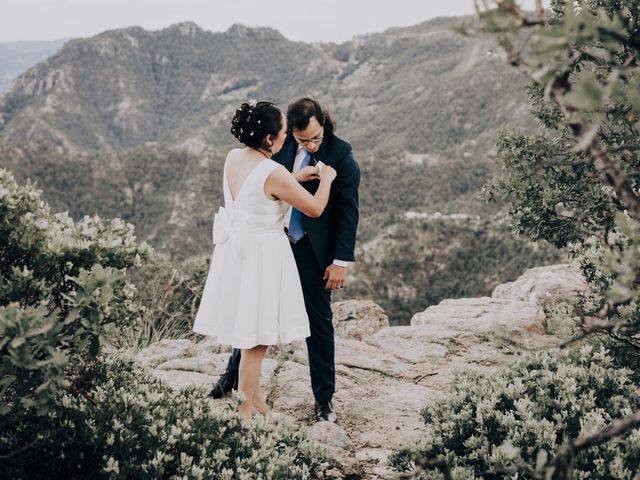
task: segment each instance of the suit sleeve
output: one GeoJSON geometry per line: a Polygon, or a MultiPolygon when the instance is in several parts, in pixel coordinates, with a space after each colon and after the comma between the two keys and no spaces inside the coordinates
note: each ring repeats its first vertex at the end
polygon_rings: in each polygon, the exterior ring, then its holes
{"type": "Polygon", "coordinates": [[[344,261],[355,261],[355,246],[359,214],[359,205],[358,190],[360,182],[360,172],[358,164],[353,157],[351,145],[347,144],[344,155],[337,170],[337,175],[332,188],[335,199],[334,206],[336,241],[333,259],[338,259],[344,261]]]}

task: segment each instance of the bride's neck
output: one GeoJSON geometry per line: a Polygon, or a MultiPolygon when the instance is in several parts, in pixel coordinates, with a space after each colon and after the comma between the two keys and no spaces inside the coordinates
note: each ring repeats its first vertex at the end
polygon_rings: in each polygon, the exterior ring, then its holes
{"type": "Polygon", "coordinates": [[[260,153],[266,158],[271,159],[272,157],[272,153],[265,149],[261,148],[254,148],[252,149],[260,153]]]}

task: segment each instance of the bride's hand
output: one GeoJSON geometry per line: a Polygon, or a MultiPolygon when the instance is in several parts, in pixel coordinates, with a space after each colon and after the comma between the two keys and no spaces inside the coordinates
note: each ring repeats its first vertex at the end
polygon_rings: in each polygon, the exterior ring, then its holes
{"type": "Polygon", "coordinates": [[[305,166],[305,167],[296,172],[294,176],[298,182],[302,183],[307,182],[312,180],[316,180],[320,178],[319,171],[319,167],[315,166],[305,166]]]}
{"type": "Polygon", "coordinates": [[[324,165],[320,171],[320,177],[321,181],[326,181],[331,182],[336,178],[337,174],[336,170],[328,165],[324,165]]]}

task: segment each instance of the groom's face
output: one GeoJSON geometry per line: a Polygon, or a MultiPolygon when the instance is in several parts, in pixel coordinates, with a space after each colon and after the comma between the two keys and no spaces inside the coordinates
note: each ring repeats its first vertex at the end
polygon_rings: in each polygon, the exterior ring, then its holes
{"type": "Polygon", "coordinates": [[[294,128],[292,130],[292,134],[296,142],[303,147],[310,153],[315,153],[319,148],[323,140],[324,130],[315,117],[311,117],[308,125],[305,129],[301,130],[294,128]]]}

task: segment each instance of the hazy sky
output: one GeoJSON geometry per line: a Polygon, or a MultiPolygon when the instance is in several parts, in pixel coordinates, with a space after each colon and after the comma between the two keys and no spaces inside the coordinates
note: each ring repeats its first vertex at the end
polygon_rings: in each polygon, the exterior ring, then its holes
{"type": "MultiPolygon", "coordinates": [[[[92,36],[105,30],[137,25],[153,31],[186,20],[195,22],[205,29],[222,32],[236,22],[250,26],[267,26],[277,29],[289,39],[305,41],[346,41],[358,34],[382,31],[390,27],[413,25],[437,16],[449,16],[473,13],[473,0],[310,0],[305,2],[300,0],[0,0],[0,42],[24,40],[48,40],[70,37],[92,36]]],[[[521,0],[521,4],[533,10],[534,0],[521,0]]]]}

